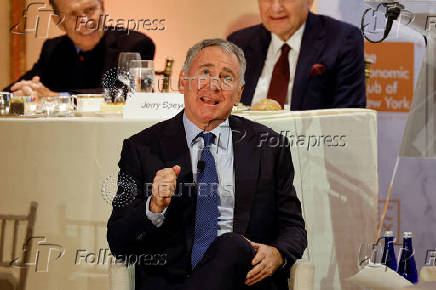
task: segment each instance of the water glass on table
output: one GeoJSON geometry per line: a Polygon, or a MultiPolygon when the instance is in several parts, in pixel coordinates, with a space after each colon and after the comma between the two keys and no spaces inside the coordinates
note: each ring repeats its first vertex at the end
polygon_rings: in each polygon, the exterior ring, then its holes
{"type": "Polygon", "coordinates": [[[374,263],[374,252],[373,245],[369,243],[361,243],[359,247],[358,258],[357,263],[357,267],[359,271],[361,270],[371,263],[374,263]]]}
{"type": "Polygon", "coordinates": [[[119,54],[118,58],[118,62],[117,77],[119,81],[128,87],[132,86],[131,85],[129,81],[129,69],[130,61],[135,60],[141,60],[141,57],[139,53],[135,52],[123,52],[119,54]]]}
{"type": "Polygon", "coordinates": [[[11,97],[12,94],[8,92],[0,92],[0,115],[8,115],[9,113],[9,104],[11,97]]]}
{"type": "Polygon", "coordinates": [[[48,96],[46,97],[42,97],[41,99],[42,111],[45,117],[53,117],[58,112],[59,104],[59,97],[52,96],[48,96]]]}
{"type": "Polygon", "coordinates": [[[58,116],[63,117],[65,117],[72,116],[74,109],[74,98],[71,96],[61,96],[59,97],[58,112],[58,116]]]}
{"type": "Polygon", "coordinates": [[[154,83],[154,69],[152,60],[131,60],[129,67],[129,76],[131,80],[131,84],[132,82],[134,91],[139,92],[152,92],[154,83]]]}

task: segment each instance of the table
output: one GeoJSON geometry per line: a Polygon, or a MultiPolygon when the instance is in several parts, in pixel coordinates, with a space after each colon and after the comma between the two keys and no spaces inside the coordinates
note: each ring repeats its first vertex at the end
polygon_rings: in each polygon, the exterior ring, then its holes
{"type": "MultiPolygon", "coordinates": [[[[58,290],[81,289],[107,289],[107,271],[110,258],[106,238],[106,223],[112,208],[103,198],[101,192],[102,184],[113,185],[118,171],[117,166],[123,139],[145,128],[153,125],[156,121],[115,118],[44,118],[28,119],[0,118],[1,151],[0,175],[1,193],[0,214],[26,214],[32,200],[39,202],[34,235],[46,238],[45,244],[41,239],[35,239],[30,257],[34,257],[38,251],[43,259],[38,260],[38,265],[29,265],[28,289],[58,290]],[[56,260],[57,254],[63,251],[64,255],[56,260]]],[[[303,211],[307,224],[309,247],[304,257],[315,265],[315,289],[352,289],[352,286],[342,280],[357,272],[356,262],[359,245],[363,242],[373,242],[376,233],[378,188],[377,167],[377,134],[376,111],[361,109],[345,109],[298,112],[289,112],[281,114],[241,114],[246,117],[260,122],[288,136],[296,174],[294,184],[303,205],[303,211]]],[[[7,225],[7,239],[11,240],[11,225],[7,225]]]]}

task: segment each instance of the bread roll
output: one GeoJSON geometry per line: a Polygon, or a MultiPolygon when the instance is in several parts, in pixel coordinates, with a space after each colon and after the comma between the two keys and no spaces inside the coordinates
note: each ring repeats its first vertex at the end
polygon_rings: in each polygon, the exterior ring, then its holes
{"type": "Polygon", "coordinates": [[[275,100],[271,99],[264,98],[266,99],[263,99],[251,106],[250,110],[255,111],[273,111],[282,110],[282,109],[281,105],[275,100]]]}

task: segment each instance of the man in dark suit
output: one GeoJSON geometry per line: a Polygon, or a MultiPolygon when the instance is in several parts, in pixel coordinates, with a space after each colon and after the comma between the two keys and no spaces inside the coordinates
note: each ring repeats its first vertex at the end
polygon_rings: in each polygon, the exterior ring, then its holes
{"type": "Polygon", "coordinates": [[[283,1],[271,0],[258,0],[262,24],[237,31],[231,34],[227,39],[243,49],[247,62],[247,70],[245,76],[246,84],[242,98],[242,102],[247,105],[251,105],[266,97],[275,99],[284,107],[290,106],[290,110],[303,110],[337,108],[354,107],[366,107],[364,69],[363,38],[358,28],[326,16],[313,14],[309,10],[312,5],[312,0],[287,0],[283,1]]]}
{"type": "Polygon", "coordinates": [[[43,45],[39,60],[34,65],[31,70],[25,73],[21,78],[6,89],[13,91],[15,95],[24,95],[43,96],[56,95],[60,92],[81,93],[102,92],[102,80],[106,73],[113,73],[107,79],[116,77],[117,60],[120,52],[139,52],[142,59],[153,59],[155,47],[151,39],[141,33],[130,31],[120,31],[115,27],[105,27],[102,22],[104,11],[104,0],[50,0],[55,12],[63,20],[59,27],[66,32],[66,35],[46,40],[43,45]]]}
{"type": "Polygon", "coordinates": [[[287,139],[263,125],[231,115],[232,107],[238,104],[243,90],[245,65],[243,53],[236,45],[221,39],[210,39],[197,44],[189,50],[180,78],[180,91],[184,93],[185,109],[175,117],[146,129],[124,141],[119,164],[120,169],[118,193],[113,202],[113,211],[108,223],[107,239],[114,256],[136,266],[136,289],[246,289],[288,289],[287,280],[290,267],[302,254],[307,244],[305,226],[301,213],[301,207],[293,186],[294,171],[287,139]]]}

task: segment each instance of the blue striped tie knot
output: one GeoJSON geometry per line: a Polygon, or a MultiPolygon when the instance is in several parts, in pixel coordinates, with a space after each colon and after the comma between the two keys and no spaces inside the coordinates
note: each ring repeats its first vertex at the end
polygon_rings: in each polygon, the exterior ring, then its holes
{"type": "Polygon", "coordinates": [[[216,137],[214,133],[208,132],[210,133],[203,133],[203,132],[198,135],[203,138],[204,142],[204,147],[210,147],[210,145],[214,143],[215,137],[216,137]]]}

